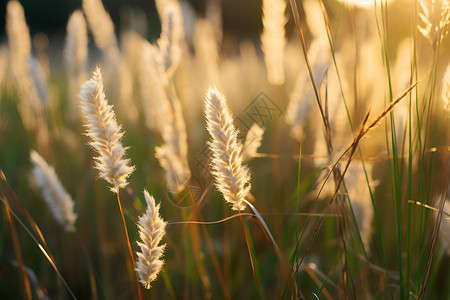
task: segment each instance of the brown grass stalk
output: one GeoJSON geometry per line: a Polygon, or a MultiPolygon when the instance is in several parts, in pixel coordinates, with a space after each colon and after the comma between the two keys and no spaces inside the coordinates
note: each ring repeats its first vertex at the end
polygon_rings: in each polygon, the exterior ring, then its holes
{"type": "Polygon", "coordinates": [[[131,246],[127,228],[124,216],[121,202],[118,190],[116,193],[122,219],[125,233],[126,234],[127,244],[132,263],[137,285],[139,297],[140,300],[143,300],[143,298],[139,282],[138,275],[136,271],[136,267],[134,259],[133,252],[131,246]]]}
{"type": "Polygon", "coordinates": [[[3,188],[2,189],[2,196],[4,200],[5,210],[9,226],[15,254],[18,261],[19,272],[22,282],[26,299],[32,299],[31,289],[30,287],[30,283],[27,276],[25,272],[25,267],[22,255],[21,247],[19,242],[16,228],[11,216],[9,203],[8,199],[4,193],[3,188]]]}

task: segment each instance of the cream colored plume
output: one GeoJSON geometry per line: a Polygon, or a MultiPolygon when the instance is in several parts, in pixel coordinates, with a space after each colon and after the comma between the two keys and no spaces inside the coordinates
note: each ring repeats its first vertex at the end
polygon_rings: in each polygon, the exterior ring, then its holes
{"type": "Polygon", "coordinates": [[[237,138],[238,131],[234,128],[232,115],[227,105],[225,97],[214,87],[210,87],[206,92],[205,110],[207,125],[207,129],[213,139],[208,143],[212,153],[211,169],[216,181],[216,186],[223,195],[226,201],[232,205],[232,209],[237,210],[244,210],[245,206],[244,201],[250,190],[250,174],[248,168],[242,165],[242,146],[238,143],[237,138]]]}
{"type": "Polygon", "coordinates": [[[99,155],[96,159],[96,168],[100,171],[100,176],[112,185],[111,191],[118,192],[119,188],[123,188],[127,186],[127,179],[134,170],[134,166],[130,166],[130,159],[123,158],[126,150],[122,145],[120,141],[123,135],[121,128],[117,123],[116,118],[111,105],[109,105],[105,97],[102,76],[99,66],[97,67],[91,79],[82,85],[82,91],[79,96],[81,109],[87,123],[87,135],[91,138],[90,145],[97,151],[99,155]]]}
{"type": "Polygon", "coordinates": [[[29,69],[27,61],[31,55],[31,43],[29,30],[25,18],[24,9],[18,1],[9,1],[6,8],[7,12],[6,17],[6,28],[10,50],[10,63],[14,76],[18,77],[18,81],[24,74],[28,73],[29,69]]]}
{"type": "Polygon", "coordinates": [[[447,28],[450,23],[450,0],[419,0],[420,9],[419,16],[422,22],[423,23],[418,25],[418,30],[429,40],[431,44],[435,45],[439,42],[445,37],[448,32],[447,28]]]}
{"type": "Polygon", "coordinates": [[[263,26],[263,32],[261,36],[261,46],[264,54],[264,58],[267,70],[268,79],[271,84],[278,85],[283,84],[285,79],[284,70],[284,48],[286,43],[285,32],[285,26],[286,20],[285,16],[286,4],[286,0],[263,0],[262,10],[263,12],[262,20],[263,26]]]}
{"type": "Polygon", "coordinates": [[[86,15],[89,27],[94,37],[95,42],[96,46],[104,52],[109,59],[116,63],[119,57],[119,52],[117,39],[115,35],[114,29],[114,25],[109,14],[105,9],[103,5],[101,0],[83,0],[82,3],[83,11],[86,15]]]}
{"type": "Polygon", "coordinates": [[[346,172],[344,179],[345,184],[352,207],[357,223],[358,228],[364,245],[367,252],[369,245],[373,227],[372,225],[374,214],[368,182],[373,192],[373,188],[377,186],[378,182],[373,180],[372,175],[372,170],[373,168],[371,164],[367,162],[364,163],[365,170],[367,174],[367,180],[364,171],[363,165],[361,161],[353,161],[346,172]]]}
{"type": "Polygon", "coordinates": [[[185,184],[189,179],[191,174],[190,171],[187,158],[187,138],[186,129],[182,112],[181,104],[175,94],[167,86],[165,89],[165,94],[163,100],[166,102],[159,104],[164,106],[162,109],[166,111],[161,133],[164,141],[163,145],[155,148],[156,153],[155,155],[166,172],[166,180],[169,191],[177,193],[185,188],[185,184]]]}
{"type": "Polygon", "coordinates": [[[443,85],[442,89],[441,96],[444,106],[444,109],[448,112],[446,113],[450,113],[450,64],[448,64],[443,79],[443,85]]]}
{"type": "Polygon", "coordinates": [[[242,156],[244,162],[249,160],[254,157],[257,156],[257,151],[261,144],[262,138],[265,130],[256,123],[254,123],[251,127],[247,133],[244,145],[243,147],[242,156]]]}
{"type": "Polygon", "coordinates": [[[46,140],[45,136],[47,135],[45,128],[45,123],[42,118],[43,114],[43,103],[39,99],[33,79],[31,75],[30,64],[31,58],[31,43],[29,31],[25,18],[24,9],[18,1],[9,1],[6,8],[7,12],[6,17],[6,30],[8,38],[10,59],[9,60],[12,72],[22,98],[18,104],[18,108],[24,125],[28,130],[37,130],[37,134],[41,136],[38,142],[46,140]]]}
{"type": "Polygon", "coordinates": [[[204,81],[210,83],[218,84],[219,76],[219,51],[217,43],[217,39],[215,35],[214,29],[209,21],[205,19],[200,19],[196,22],[195,29],[194,38],[193,40],[196,60],[198,64],[200,71],[203,75],[204,81]]]}
{"type": "Polygon", "coordinates": [[[74,212],[74,203],[70,195],[66,191],[59,180],[53,168],[47,164],[47,163],[36,151],[32,150],[30,153],[31,160],[34,166],[33,173],[34,178],[42,190],[42,194],[43,198],[49,207],[54,217],[66,230],[71,232],[75,231],[75,223],[77,216],[74,212]]]}
{"type": "Polygon", "coordinates": [[[150,289],[152,281],[156,279],[164,263],[162,258],[166,245],[159,245],[159,244],[165,233],[166,222],[161,217],[159,213],[160,204],[156,205],[153,197],[144,189],[144,194],[147,204],[147,208],[145,213],[138,220],[139,237],[142,242],[137,242],[142,251],[136,253],[138,257],[136,265],[136,271],[139,277],[140,281],[146,289],[150,289]]]}
{"type": "Polygon", "coordinates": [[[144,110],[145,119],[147,127],[150,129],[162,132],[164,121],[166,114],[165,103],[167,103],[164,86],[167,86],[167,79],[162,69],[161,56],[158,48],[146,41],[144,41],[142,47],[139,77],[141,91],[142,103],[144,110]]]}
{"type": "Polygon", "coordinates": [[[141,85],[141,90],[146,117],[147,126],[152,129],[156,129],[162,136],[164,144],[155,148],[156,156],[166,173],[166,181],[169,191],[176,194],[180,192],[185,188],[185,184],[189,179],[191,175],[187,157],[188,150],[186,129],[181,104],[174,91],[169,84],[169,80],[163,62],[163,53],[148,43],[144,43],[142,54],[141,85]]]}
{"type": "Polygon", "coordinates": [[[71,15],[67,24],[67,32],[64,51],[64,55],[67,66],[68,71],[71,77],[78,81],[85,73],[86,75],[88,47],[88,42],[87,27],[85,19],[81,10],[76,10],[71,15]]]}
{"type": "Polygon", "coordinates": [[[309,31],[312,33],[314,40],[323,40],[328,44],[327,35],[327,31],[322,10],[319,2],[312,0],[307,0],[302,2],[309,31]]]}
{"type": "Polygon", "coordinates": [[[369,9],[373,9],[374,6],[381,7],[379,6],[389,4],[394,0],[339,0],[339,2],[341,2],[344,4],[351,6],[354,6],[352,5],[362,8],[369,9]]]}
{"type": "Polygon", "coordinates": [[[160,49],[164,68],[169,78],[172,78],[179,64],[181,57],[181,53],[182,53],[180,44],[184,38],[184,34],[182,14],[180,7],[177,1],[168,1],[158,11],[161,21],[161,36],[158,41],[158,45],[160,49]]]}
{"type": "MultiPolygon", "coordinates": [[[[291,94],[285,116],[285,121],[291,128],[291,135],[300,142],[304,137],[304,133],[303,129],[306,117],[310,112],[312,108],[316,103],[314,91],[311,83],[311,79],[306,69],[300,71],[293,91],[291,94]]],[[[312,44],[308,52],[310,58],[311,66],[315,83],[318,90],[324,77],[330,62],[329,56],[327,53],[326,48],[322,41],[318,40],[312,44]]]]}
{"type": "Polygon", "coordinates": [[[222,9],[221,0],[211,0],[206,2],[206,18],[210,24],[211,24],[215,34],[218,43],[221,43],[223,36],[223,30],[222,9]]]}

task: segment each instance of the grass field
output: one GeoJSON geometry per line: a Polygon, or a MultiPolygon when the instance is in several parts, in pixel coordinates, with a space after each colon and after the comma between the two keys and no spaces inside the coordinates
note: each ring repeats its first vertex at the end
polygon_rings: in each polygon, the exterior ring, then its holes
{"type": "Polygon", "coordinates": [[[254,10],[261,15],[262,30],[249,39],[234,36],[223,28],[222,8],[226,0],[205,0],[206,14],[195,13],[188,3],[175,0],[155,0],[162,30],[159,39],[147,40],[148,21],[142,11],[130,9],[123,13],[127,25],[115,26],[100,0],[87,0],[69,17],[64,42],[40,32],[31,36],[25,17],[28,7],[14,0],[7,2],[6,23],[7,40],[0,47],[0,172],[1,184],[0,299],[423,299],[450,299],[450,36],[450,4],[448,0],[335,1],[321,0],[264,0],[254,10]]]}

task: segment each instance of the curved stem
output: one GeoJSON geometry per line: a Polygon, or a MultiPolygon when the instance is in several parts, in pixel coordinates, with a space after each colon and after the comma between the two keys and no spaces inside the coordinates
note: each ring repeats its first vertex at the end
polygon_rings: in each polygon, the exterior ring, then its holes
{"type": "Polygon", "coordinates": [[[123,224],[126,236],[129,253],[132,261],[133,267],[133,271],[135,272],[137,287],[138,287],[139,299],[142,300],[143,300],[143,298],[139,282],[134,259],[132,250],[127,229],[125,220],[121,203],[120,197],[118,191],[117,192],[117,197],[120,210],[123,222],[123,224]]]}
{"type": "Polygon", "coordinates": [[[245,227],[240,209],[239,212],[241,222],[243,229],[248,250],[252,267],[253,270],[256,283],[260,299],[262,299],[262,297],[259,285],[255,267],[254,264],[253,258],[252,256],[250,247],[245,227]]]}

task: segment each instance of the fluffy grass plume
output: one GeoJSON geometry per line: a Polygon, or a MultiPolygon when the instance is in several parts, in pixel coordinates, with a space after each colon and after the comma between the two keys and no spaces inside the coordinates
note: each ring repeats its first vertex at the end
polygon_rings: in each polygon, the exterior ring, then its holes
{"type": "Polygon", "coordinates": [[[96,46],[104,52],[108,58],[114,61],[119,58],[119,52],[117,39],[115,35],[114,29],[114,25],[109,14],[105,9],[103,5],[101,0],[83,0],[82,3],[83,11],[85,14],[91,31],[93,35],[96,46]]]}
{"type": "Polygon", "coordinates": [[[374,218],[374,214],[369,187],[367,183],[368,180],[373,193],[373,188],[379,183],[373,180],[372,175],[373,165],[365,161],[364,168],[362,162],[358,161],[354,161],[349,167],[345,176],[344,180],[349,197],[351,202],[352,208],[356,218],[356,222],[361,236],[362,241],[367,251],[369,250],[370,239],[372,234],[372,223],[374,218]],[[367,181],[365,177],[365,171],[367,175],[367,181]]]}
{"type": "Polygon", "coordinates": [[[450,64],[449,64],[446,69],[443,80],[443,84],[441,96],[444,105],[444,109],[448,112],[450,112],[450,64]]]}
{"type": "Polygon", "coordinates": [[[418,29],[423,35],[426,38],[434,45],[439,42],[445,37],[448,32],[447,27],[450,23],[450,0],[419,0],[420,9],[419,16],[422,22],[423,23],[418,25],[418,29]]]}
{"type": "MultiPolygon", "coordinates": [[[[189,167],[187,157],[187,136],[181,105],[174,93],[164,95],[166,96],[162,99],[166,102],[161,104],[166,106],[163,108],[166,112],[162,129],[162,136],[164,141],[163,145],[155,148],[156,153],[155,155],[166,172],[166,182],[170,191],[177,193],[184,189],[186,181],[189,179],[191,173],[189,167]]],[[[166,86],[166,91],[169,89],[166,86]]]]}
{"type": "Polygon", "coordinates": [[[74,203],[70,195],[66,191],[59,180],[53,168],[47,164],[47,162],[35,151],[33,150],[29,153],[34,167],[32,172],[35,179],[42,191],[43,198],[49,207],[54,217],[66,230],[71,232],[75,231],[75,223],[77,216],[74,212],[74,203]]]}
{"type": "Polygon", "coordinates": [[[245,210],[244,201],[251,188],[250,181],[250,174],[248,168],[242,165],[242,148],[237,139],[238,132],[233,125],[233,119],[225,98],[215,87],[210,87],[206,92],[205,111],[207,123],[207,129],[213,139],[208,143],[213,155],[211,165],[213,174],[216,180],[216,185],[218,189],[223,195],[226,201],[232,205],[232,209],[237,210],[245,210]]]}
{"type": "Polygon", "coordinates": [[[181,104],[175,92],[170,85],[166,67],[164,64],[164,53],[160,51],[154,46],[145,42],[142,54],[141,86],[144,103],[143,103],[146,113],[147,126],[158,131],[161,135],[164,141],[163,145],[155,148],[155,155],[163,169],[166,171],[166,181],[169,191],[175,193],[179,193],[185,188],[185,184],[191,175],[187,157],[188,152],[186,128],[182,110],[181,104]]]}
{"type": "Polygon", "coordinates": [[[6,8],[7,13],[6,16],[6,29],[10,51],[9,53],[11,66],[14,76],[18,77],[22,74],[28,72],[28,66],[27,62],[31,54],[31,42],[29,30],[25,18],[24,10],[21,4],[17,1],[8,1],[6,8]]]}
{"type": "MultiPolygon", "coordinates": [[[[36,130],[40,134],[45,132],[41,126],[44,124],[40,118],[42,113],[42,103],[40,103],[30,72],[31,46],[31,42],[29,30],[25,18],[24,9],[18,1],[9,1],[6,8],[6,30],[8,38],[9,50],[9,61],[11,69],[21,97],[18,107],[24,126],[29,130],[36,130]]],[[[41,140],[45,139],[41,135],[41,140]]]]}
{"type": "Polygon", "coordinates": [[[161,36],[158,42],[162,57],[164,68],[169,78],[173,77],[174,73],[178,67],[181,57],[181,43],[184,37],[183,21],[180,7],[177,1],[168,1],[168,4],[162,5],[163,9],[157,9],[161,20],[161,36]]]}
{"type": "Polygon", "coordinates": [[[67,67],[69,73],[72,77],[77,79],[81,76],[86,73],[87,62],[88,46],[88,42],[87,27],[85,19],[81,10],[76,10],[71,15],[67,24],[67,32],[65,44],[64,54],[67,67]]]}
{"type": "Polygon", "coordinates": [[[159,62],[160,58],[159,48],[146,41],[142,41],[142,46],[141,59],[139,67],[139,81],[141,90],[142,104],[144,111],[146,124],[149,129],[156,130],[161,129],[164,123],[165,110],[163,104],[165,101],[165,93],[163,84],[165,77],[161,76],[162,70],[162,64],[159,62]]]}
{"type": "Polygon", "coordinates": [[[91,139],[90,145],[100,154],[96,159],[96,168],[100,171],[100,176],[112,185],[111,191],[118,192],[118,189],[126,187],[128,183],[127,179],[134,170],[134,166],[130,166],[130,159],[124,159],[126,149],[122,145],[120,141],[123,135],[121,128],[117,123],[116,118],[111,105],[109,105],[105,97],[102,77],[100,68],[98,66],[93,74],[93,77],[82,85],[82,91],[79,95],[82,112],[87,122],[87,134],[91,139]]]}
{"type": "Polygon", "coordinates": [[[216,38],[214,29],[212,25],[208,20],[204,19],[200,19],[196,22],[193,42],[195,51],[195,55],[198,66],[201,70],[204,70],[205,81],[209,82],[217,83],[219,79],[219,51],[216,38]]]}
{"type": "MultiPolygon", "coordinates": [[[[291,135],[300,142],[304,137],[304,127],[306,118],[315,104],[313,87],[311,86],[310,79],[306,71],[300,71],[297,78],[294,90],[292,91],[286,111],[285,118],[286,123],[291,127],[291,135]]],[[[328,67],[329,67],[329,61],[328,56],[325,52],[321,41],[313,43],[309,52],[307,53],[311,53],[311,65],[316,86],[318,89],[324,77],[328,67]]]]}
{"type": "Polygon", "coordinates": [[[261,144],[262,138],[265,130],[256,123],[254,123],[249,130],[246,136],[246,138],[244,144],[242,153],[243,161],[247,161],[256,156],[257,155],[257,151],[261,144]]]}
{"type": "Polygon", "coordinates": [[[286,43],[285,32],[285,28],[284,28],[286,21],[285,15],[286,5],[286,0],[263,0],[262,10],[263,12],[262,20],[263,26],[263,32],[261,36],[262,49],[264,53],[264,58],[267,69],[269,82],[275,85],[279,85],[283,84],[285,79],[284,72],[284,48],[286,43]]]}
{"type": "Polygon", "coordinates": [[[156,205],[153,197],[144,189],[144,194],[147,204],[146,212],[138,220],[139,235],[142,242],[137,242],[142,251],[137,253],[138,257],[136,271],[138,273],[140,281],[146,289],[150,289],[152,281],[156,279],[162,267],[164,262],[162,259],[163,254],[166,244],[160,246],[159,244],[165,233],[166,222],[161,217],[159,213],[160,204],[156,205]]]}

